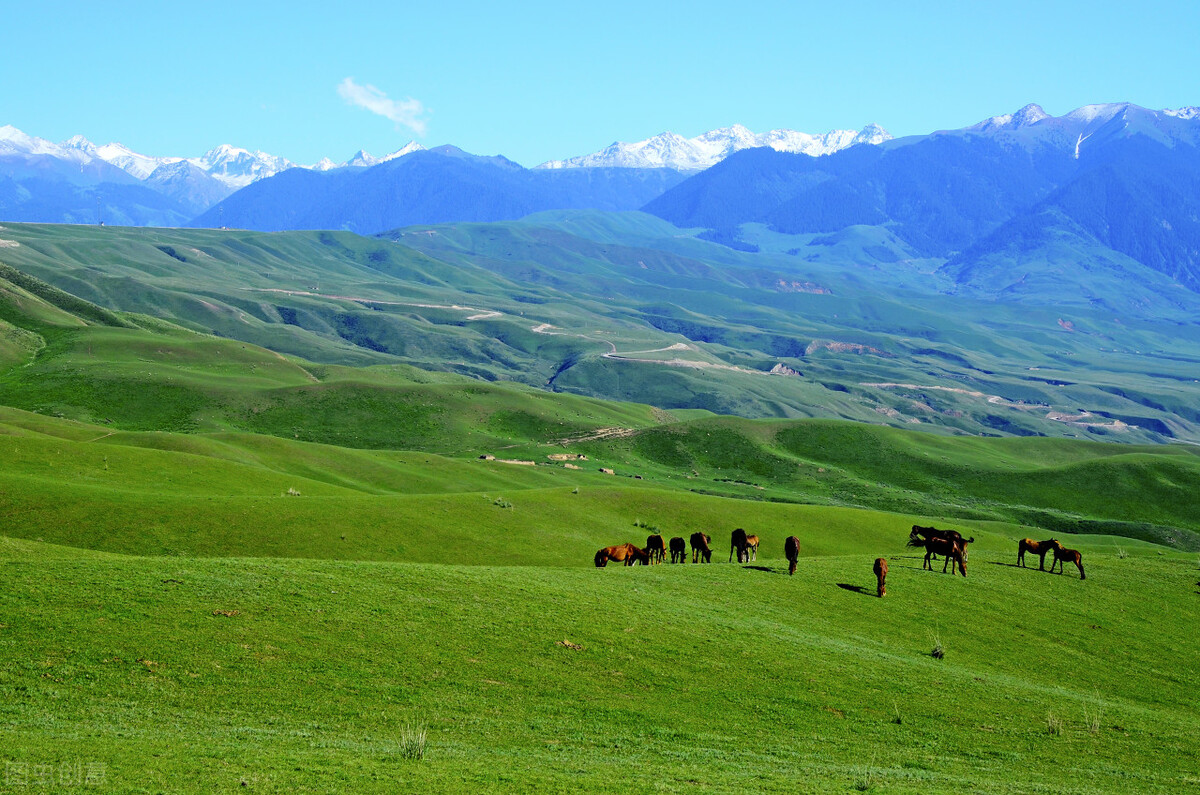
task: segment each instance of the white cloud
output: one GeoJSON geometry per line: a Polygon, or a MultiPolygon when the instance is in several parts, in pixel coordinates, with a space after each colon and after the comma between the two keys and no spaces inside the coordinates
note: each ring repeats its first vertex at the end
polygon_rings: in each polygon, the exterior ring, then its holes
{"type": "Polygon", "coordinates": [[[390,100],[385,93],[373,85],[358,85],[351,77],[347,77],[337,87],[338,94],[350,104],[360,107],[393,121],[397,127],[406,127],[419,136],[424,136],[428,122],[424,117],[428,112],[419,100],[409,98],[402,100],[390,100]]]}

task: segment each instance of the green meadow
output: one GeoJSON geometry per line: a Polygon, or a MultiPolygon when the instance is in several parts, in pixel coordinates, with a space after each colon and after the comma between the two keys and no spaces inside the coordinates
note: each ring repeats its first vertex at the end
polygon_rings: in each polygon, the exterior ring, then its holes
{"type": "MultiPolygon", "coordinates": [[[[209,231],[119,232],[54,228],[12,225],[30,269],[0,269],[0,748],[6,792],[92,787],[113,792],[809,791],[814,792],[1179,792],[1197,788],[1200,579],[1200,450],[1193,445],[976,435],[796,416],[733,417],[665,401],[611,402],[586,389],[553,391],[497,376],[566,355],[605,378],[624,374],[622,390],[652,397],[672,390],[660,364],[604,358],[599,309],[581,321],[577,348],[512,320],[454,337],[509,336],[505,367],[429,348],[439,367],[278,320],[232,299],[239,253],[272,279],[288,271],[355,284],[368,264],[429,282],[424,300],[449,298],[459,250],[541,245],[567,234],[610,235],[606,219],[575,215],[502,230],[450,229],[401,255],[350,235],[223,236],[209,231]],[[653,530],[668,536],[712,535],[712,565],[594,568],[598,547],[644,539],[653,530]],[[966,578],[923,569],[920,552],[905,545],[912,523],[952,527],[973,539],[966,578]],[[1068,563],[1063,575],[1015,566],[1018,539],[1055,537],[1082,552],[1086,580],[1068,563]],[[757,561],[729,564],[728,533],[741,526],[763,539],[757,561]],[[782,544],[792,534],[802,543],[797,575],[788,577],[782,544]],[[876,598],[872,561],[889,559],[888,596],[876,598]],[[192,285],[175,267],[202,259],[210,268],[192,285]],[[210,333],[220,316],[246,334],[210,333]]],[[[621,349],[660,359],[676,338],[621,318],[621,349]]],[[[584,279],[602,256],[616,274],[632,254],[563,241],[584,279]]],[[[729,344],[679,354],[701,362],[735,361],[729,344]]],[[[506,277],[498,265],[454,286],[481,290],[506,277]]],[[[626,218],[621,229],[651,241],[661,230],[626,218]]],[[[1158,404],[1182,436],[1191,421],[1158,404]]],[[[718,376],[710,388],[729,395],[738,382],[718,376]]],[[[887,418],[849,395],[846,408],[887,418]]],[[[692,239],[677,242],[677,257],[696,255],[692,239]]]]}

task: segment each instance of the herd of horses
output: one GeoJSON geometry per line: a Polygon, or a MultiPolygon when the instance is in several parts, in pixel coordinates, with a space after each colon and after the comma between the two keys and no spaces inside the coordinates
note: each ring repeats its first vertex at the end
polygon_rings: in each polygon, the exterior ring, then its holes
{"type": "MultiPolygon", "coordinates": [[[[922,569],[933,569],[932,561],[944,556],[943,573],[949,568],[952,575],[956,567],[963,577],[967,576],[968,547],[976,539],[963,537],[958,531],[913,525],[907,542],[908,546],[926,549],[922,569]]],[[[595,567],[604,567],[611,561],[622,562],[626,565],[662,563],[669,547],[672,563],[686,563],[687,545],[683,537],[673,537],[667,542],[660,533],[648,536],[645,549],[630,543],[602,548],[594,556],[595,567]]],[[[1077,565],[1081,580],[1086,579],[1080,551],[1066,548],[1056,538],[1040,541],[1026,538],[1019,541],[1017,563],[1024,568],[1026,551],[1040,556],[1039,570],[1045,571],[1046,554],[1054,553],[1050,573],[1058,566],[1061,575],[1064,561],[1069,561],[1077,565]]],[[[760,538],[756,535],[748,535],[744,529],[738,528],[731,532],[730,563],[736,553],[739,564],[756,561],[760,538]]],[[[711,536],[701,532],[691,534],[692,563],[711,563],[711,536]]],[[[796,536],[790,536],[785,541],[784,552],[789,564],[789,575],[795,575],[801,544],[796,536]]],[[[888,560],[878,557],[874,564],[878,596],[884,597],[888,560]]]]}

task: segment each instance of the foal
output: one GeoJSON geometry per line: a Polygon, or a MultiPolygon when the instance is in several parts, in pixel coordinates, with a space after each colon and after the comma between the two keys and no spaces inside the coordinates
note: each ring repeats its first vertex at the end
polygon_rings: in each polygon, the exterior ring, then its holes
{"type": "Polygon", "coordinates": [[[1054,557],[1050,571],[1053,574],[1055,565],[1058,565],[1060,574],[1063,573],[1062,561],[1067,560],[1071,561],[1076,565],[1080,573],[1081,580],[1086,579],[1081,560],[1081,553],[1077,550],[1065,548],[1061,544],[1056,542],[1056,545],[1053,547],[1054,557]]]}

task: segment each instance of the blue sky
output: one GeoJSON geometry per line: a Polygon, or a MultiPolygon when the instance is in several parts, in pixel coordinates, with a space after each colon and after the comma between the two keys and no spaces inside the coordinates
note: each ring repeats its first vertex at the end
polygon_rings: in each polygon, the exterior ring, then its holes
{"type": "Polygon", "coordinates": [[[635,141],[668,129],[689,136],[738,122],[757,132],[779,127],[814,133],[877,122],[897,136],[965,125],[1036,101],[1055,116],[1092,102],[1127,101],[1154,108],[1200,105],[1200,2],[923,2],[778,3],[774,2],[436,3],[297,2],[286,4],[233,3],[173,4],[132,2],[33,4],[6,13],[0,122],[57,142],[79,132],[99,144],[114,140],[151,155],[197,155],[221,142],[260,149],[303,163],[350,157],[359,147],[381,155],[415,139],[428,147],[450,142],[478,154],[503,154],[525,165],[591,152],[617,140],[635,141]]]}

